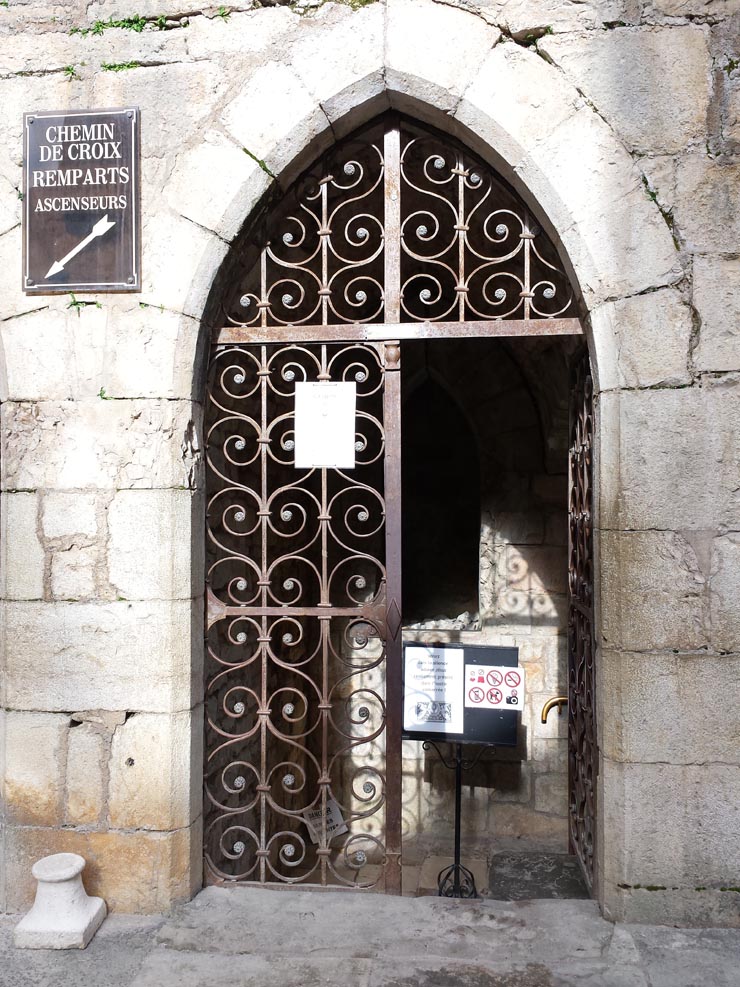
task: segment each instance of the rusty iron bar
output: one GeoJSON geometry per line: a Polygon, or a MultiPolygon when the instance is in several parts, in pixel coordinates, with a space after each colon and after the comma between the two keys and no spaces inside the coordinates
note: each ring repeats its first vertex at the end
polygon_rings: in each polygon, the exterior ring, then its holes
{"type": "Polygon", "coordinates": [[[584,335],[580,320],[573,318],[555,319],[543,319],[458,322],[423,322],[320,325],[261,328],[231,326],[215,328],[212,338],[215,345],[264,342],[307,341],[322,339],[341,341],[374,341],[455,338],[584,335]]]}
{"type": "Polygon", "coordinates": [[[387,797],[386,820],[386,891],[395,894],[401,894],[402,786],[402,649],[402,557],[401,402],[401,352],[398,340],[384,343],[385,388],[384,393],[385,448],[384,460],[386,515],[386,537],[385,556],[387,587],[386,639],[386,696],[387,718],[386,741],[386,775],[387,797]]]}
{"type": "Polygon", "coordinates": [[[595,873],[598,754],[596,712],[596,681],[593,589],[594,581],[593,530],[593,438],[594,430],[593,385],[588,354],[585,350],[574,368],[571,393],[569,468],[568,543],[569,560],[568,579],[569,594],[568,627],[569,844],[579,860],[589,889],[594,891],[595,873]]]}

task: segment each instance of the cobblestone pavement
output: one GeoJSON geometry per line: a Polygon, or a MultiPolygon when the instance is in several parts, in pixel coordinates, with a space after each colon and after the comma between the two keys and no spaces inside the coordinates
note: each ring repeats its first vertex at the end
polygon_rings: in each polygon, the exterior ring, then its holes
{"type": "Polygon", "coordinates": [[[453,901],[431,897],[395,898],[362,893],[209,888],[168,917],[110,916],[86,951],[17,951],[12,944],[13,918],[0,920],[0,984],[5,987],[225,987],[571,987],[738,987],[740,983],[740,930],[613,925],[602,919],[594,902],[581,900],[453,901]]]}

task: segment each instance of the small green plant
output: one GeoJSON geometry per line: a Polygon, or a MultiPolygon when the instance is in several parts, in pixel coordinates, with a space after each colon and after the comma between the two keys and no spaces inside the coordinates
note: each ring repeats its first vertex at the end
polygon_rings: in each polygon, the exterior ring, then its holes
{"type": "Polygon", "coordinates": [[[9,4],[8,0],[0,0],[0,6],[7,8],[9,7],[9,4]]]}
{"type": "Polygon", "coordinates": [[[105,387],[101,387],[98,393],[98,397],[102,400],[113,400],[106,392],[105,387]]]}
{"type": "Polygon", "coordinates": [[[646,196],[656,205],[670,232],[676,249],[679,250],[681,246],[676,227],[675,220],[673,214],[673,208],[666,208],[659,203],[657,192],[650,185],[646,176],[642,174],[642,183],[646,196]]]}
{"type": "Polygon", "coordinates": [[[254,161],[258,164],[261,169],[271,178],[275,181],[276,177],[263,160],[259,158],[246,147],[242,147],[243,152],[254,161]]]}
{"type": "Polygon", "coordinates": [[[102,309],[101,303],[95,300],[89,300],[91,301],[77,299],[74,293],[70,293],[71,300],[66,308],[70,309],[71,308],[77,311],[78,317],[83,309],[86,307],[93,306],[97,308],[102,309]]]}
{"type": "Polygon", "coordinates": [[[217,15],[224,20],[228,21],[230,13],[230,9],[224,6],[220,6],[217,11],[217,15]]]}
{"type": "Polygon", "coordinates": [[[103,71],[120,72],[140,67],[141,63],[137,61],[129,61],[131,62],[119,63],[102,63],[101,67],[103,71]]]}
{"type": "Polygon", "coordinates": [[[142,32],[147,24],[147,19],[138,15],[132,17],[121,19],[114,19],[112,16],[108,21],[96,20],[91,27],[83,28],[75,27],[70,30],[71,35],[78,34],[82,36],[93,35],[102,35],[107,29],[118,28],[132,30],[138,33],[142,32]]]}
{"type": "Polygon", "coordinates": [[[529,30],[524,29],[516,32],[506,32],[513,41],[519,45],[525,47],[537,47],[537,42],[543,37],[554,33],[551,25],[544,25],[546,26],[536,27],[529,30]]]}
{"type": "Polygon", "coordinates": [[[645,193],[650,200],[657,204],[657,194],[655,190],[650,187],[647,177],[644,174],[642,177],[642,181],[645,193]]]}
{"type": "MultiPolygon", "coordinates": [[[[101,35],[106,31],[115,28],[129,30],[139,33],[143,32],[149,26],[155,29],[163,31],[167,29],[167,16],[161,15],[146,17],[139,15],[118,19],[111,17],[107,20],[97,20],[89,27],[75,27],[70,30],[69,34],[82,36],[95,35],[101,35]]],[[[188,18],[179,18],[179,26],[184,27],[188,25],[188,18]]]]}
{"type": "Polygon", "coordinates": [[[740,58],[729,57],[724,67],[724,70],[728,76],[736,69],[740,66],[740,58]]]}
{"type": "Polygon", "coordinates": [[[63,73],[68,80],[70,81],[75,79],[79,79],[75,67],[72,65],[68,65],[63,68],[63,73]]]}

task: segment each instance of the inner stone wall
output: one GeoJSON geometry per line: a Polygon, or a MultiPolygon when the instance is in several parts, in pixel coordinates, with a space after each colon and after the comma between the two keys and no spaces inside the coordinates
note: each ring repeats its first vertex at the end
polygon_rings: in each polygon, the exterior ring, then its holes
{"type": "Polygon", "coordinates": [[[201,386],[209,323],[203,324],[210,288],[239,228],[264,194],[284,183],[331,141],[391,104],[455,132],[539,207],[583,294],[597,395],[600,813],[598,899],[607,916],[621,920],[737,924],[740,874],[740,766],[736,710],[740,675],[740,557],[737,423],[740,418],[740,52],[740,17],[735,0],[501,0],[455,9],[455,0],[386,0],[355,9],[336,3],[183,12],[174,0],[144,0],[140,23],[118,0],[56,4],[11,0],[0,16],[0,327],[4,373],[2,420],[2,710],[4,907],[18,911],[33,896],[30,862],[53,850],[79,850],[88,857],[87,887],[118,910],[156,911],[192,894],[201,882],[200,777],[202,619],[201,386]],[[143,289],[140,296],[27,297],[20,291],[22,112],[133,105],[142,108],[143,289]],[[701,705],[694,699],[700,679],[714,683],[701,705]]]}
{"type": "MultiPolygon", "coordinates": [[[[463,819],[466,849],[483,857],[502,845],[533,846],[567,852],[567,718],[551,714],[547,726],[540,723],[541,708],[548,697],[567,694],[567,524],[568,356],[574,348],[572,340],[541,340],[529,341],[475,340],[412,344],[401,351],[404,380],[413,383],[422,373],[442,382],[471,425],[480,461],[480,538],[474,558],[479,570],[479,601],[473,611],[451,616],[449,611],[430,613],[404,630],[404,640],[517,647],[527,676],[527,702],[522,714],[517,748],[500,748],[489,762],[465,774],[463,819]],[[547,394],[538,381],[547,380],[547,394]]],[[[410,862],[429,847],[450,850],[454,823],[453,773],[443,766],[434,752],[425,754],[417,741],[404,742],[404,855],[410,862]]],[[[450,490],[470,482],[469,477],[440,474],[436,492],[441,508],[451,509],[450,490]]],[[[415,503],[403,502],[404,525],[415,524],[415,503]]],[[[437,543],[438,560],[434,573],[444,566],[445,548],[437,543]]],[[[404,437],[404,453],[411,452],[404,437]]],[[[434,531],[426,535],[436,544],[434,531]]]]}

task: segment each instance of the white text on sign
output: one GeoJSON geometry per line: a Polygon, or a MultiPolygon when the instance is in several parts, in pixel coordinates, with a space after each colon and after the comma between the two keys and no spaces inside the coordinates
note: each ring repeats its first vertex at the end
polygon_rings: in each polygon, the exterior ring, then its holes
{"type": "MultiPolygon", "coordinates": [[[[77,165],[83,162],[110,162],[122,159],[122,140],[114,140],[115,126],[106,122],[90,124],[50,125],[44,129],[45,142],[38,146],[38,159],[40,163],[48,162],[52,167],[45,169],[33,169],[31,175],[31,188],[82,188],[86,191],[93,187],[128,184],[130,180],[130,168],[126,165],[112,165],[92,167],[70,167],[71,162],[77,165]]],[[[114,210],[125,210],[128,204],[127,195],[88,195],[42,197],[35,203],[34,212],[52,212],[114,210]]]]}

